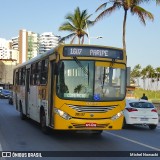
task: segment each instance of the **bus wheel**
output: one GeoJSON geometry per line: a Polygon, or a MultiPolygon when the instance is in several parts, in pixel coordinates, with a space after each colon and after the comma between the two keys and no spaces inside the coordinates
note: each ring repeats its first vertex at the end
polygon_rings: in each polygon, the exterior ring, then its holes
{"type": "Polygon", "coordinates": [[[43,133],[48,134],[48,129],[46,125],[46,117],[44,111],[42,111],[40,115],[40,123],[41,129],[43,133]]]}
{"type": "Polygon", "coordinates": [[[22,106],[20,101],[20,116],[21,120],[25,120],[26,117],[24,113],[23,112],[22,106]]]}

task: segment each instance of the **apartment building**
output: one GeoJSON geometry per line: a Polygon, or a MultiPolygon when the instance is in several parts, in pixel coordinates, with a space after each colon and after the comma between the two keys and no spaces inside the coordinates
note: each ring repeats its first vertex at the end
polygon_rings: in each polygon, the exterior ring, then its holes
{"type": "Polygon", "coordinates": [[[22,63],[36,56],[37,56],[38,52],[39,45],[38,40],[38,36],[40,36],[36,33],[22,29],[24,30],[20,30],[19,33],[18,45],[19,53],[19,63],[22,63]]]}
{"type": "Polygon", "coordinates": [[[55,36],[52,32],[45,32],[39,35],[38,33],[35,33],[31,31],[27,31],[26,29],[21,29],[23,30],[19,30],[19,34],[17,37],[13,37],[10,41],[0,38],[0,84],[12,84],[13,68],[18,64],[20,64],[36,56],[38,55],[36,54],[41,54],[57,46],[59,42],[60,37],[59,36],[55,36]]]}
{"type": "Polygon", "coordinates": [[[52,48],[56,47],[58,45],[60,38],[60,36],[57,36],[55,35],[51,32],[45,32],[41,34],[40,33],[39,40],[39,51],[40,55],[42,53],[44,53],[52,48]]]}
{"type": "Polygon", "coordinates": [[[13,71],[12,73],[14,67],[17,63],[18,57],[18,52],[17,50],[13,50],[11,45],[11,41],[8,41],[5,39],[0,38],[0,84],[12,84],[13,75],[13,71]]]}

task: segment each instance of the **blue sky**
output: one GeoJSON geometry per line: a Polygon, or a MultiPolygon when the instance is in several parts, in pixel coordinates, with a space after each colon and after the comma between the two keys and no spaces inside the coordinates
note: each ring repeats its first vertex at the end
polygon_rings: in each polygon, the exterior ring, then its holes
{"type": "MultiPolygon", "coordinates": [[[[7,0],[3,1],[1,0],[0,7],[0,17],[1,21],[0,26],[0,38],[10,39],[13,37],[17,36],[20,29],[24,29],[32,31],[38,33],[48,32],[52,32],[56,35],[64,36],[68,34],[68,32],[58,31],[59,26],[65,21],[65,15],[68,13],[74,13],[75,8],[79,6],[81,10],[87,9],[88,14],[93,14],[91,21],[101,12],[94,13],[98,6],[107,1],[104,0],[7,0]]],[[[155,68],[160,66],[160,6],[156,6],[154,2],[142,6],[153,14],[155,18],[154,22],[148,21],[146,26],[143,25],[136,16],[128,15],[127,22],[126,39],[128,62],[128,66],[134,67],[136,64],[140,64],[143,68],[150,64],[155,68]]],[[[100,39],[90,38],[91,44],[105,45],[107,46],[122,47],[122,30],[123,14],[123,10],[121,9],[106,17],[93,26],[89,28],[89,33],[90,37],[102,36],[104,38],[100,39]]],[[[88,43],[87,37],[85,43],[88,43]]]]}

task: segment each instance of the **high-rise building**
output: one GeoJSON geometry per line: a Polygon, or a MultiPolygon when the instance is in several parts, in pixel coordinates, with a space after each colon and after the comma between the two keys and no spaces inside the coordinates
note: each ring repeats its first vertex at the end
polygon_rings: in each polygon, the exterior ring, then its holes
{"type": "Polygon", "coordinates": [[[38,45],[39,47],[38,40],[38,34],[30,31],[28,31],[24,29],[22,30],[20,30],[19,33],[19,39],[18,43],[19,53],[19,60],[20,62],[18,63],[22,63],[36,56],[37,56],[38,52],[38,45]]]}
{"type": "Polygon", "coordinates": [[[56,36],[51,32],[45,32],[39,36],[39,52],[40,54],[45,52],[51,49],[52,48],[56,47],[57,46],[59,42],[60,36],[56,36]]]}
{"type": "Polygon", "coordinates": [[[39,47],[38,39],[39,35],[36,33],[29,31],[28,32],[28,51],[27,60],[28,60],[36,56],[37,56],[39,47]]]}
{"type": "Polygon", "coordinates": [[[59,42],[60,36],[56,36],[51,32],[44,32],[44,33],[40,35],[36,33],[29,31],[25,30],[27,29],[23,29],[19,31],[19,36],[17,37],[12,38],[12,49],[20,51],[19,52],[19,63],[22,63],[36,56],[38,55],[36,54],[40,54],[44,53],[52,48],[56,47],[57,46],[59,42]]]}
{"type": "Polygon", "coordinates": [[[5,39],[0,38],[0,60],[3,60],[10,61],[8,60],[17,61],[18,56],[17,58],[17,56],[18,52],[13,50],[12,48],[11,41],[9,41],[5,39]]]}
{"type": "Polygon", "coordinates": [[[19,48],[18,44],[19,40],[19,37],[13,37],[11,40],[12,44],[11,45],[13,50],[17,50],[18,52],[19,48]]]}
{"type": "Polygon", "coordinates": [[[36,56],[38,55],[36,54],[41,54],[57,46],[59,42],[60,37],[59,36],[55,36],[52,32],[44,32],[44,33],[40,35],[36,33],[29,31],[25,30],[27,29],[21,29],[23,30],[19,30],[19,34],[17,37],[13,37],[10,41],[0,38],[0,84],[12,84],[13,68],[18,64],[20,64],[36,56]]]}

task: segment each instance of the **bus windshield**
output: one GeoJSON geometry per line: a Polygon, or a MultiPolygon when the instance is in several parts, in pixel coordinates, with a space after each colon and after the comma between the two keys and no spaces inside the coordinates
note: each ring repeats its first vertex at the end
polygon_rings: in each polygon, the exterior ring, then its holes
{"type": "Polygon", "coordinates": [[[97,67],[95,61],[87,61],[75,59],[73,60],[68,60],[60,61],[59,66],[59,74],[57,80],[57,94],[60,98],[65,99],[81,100],[94,101],[111,101],[120,100],[124,99],[125,95],[125,86],[126,82],[125,73],[125,69],[108,67],[102,65],[98,66],[97,67]]]}

